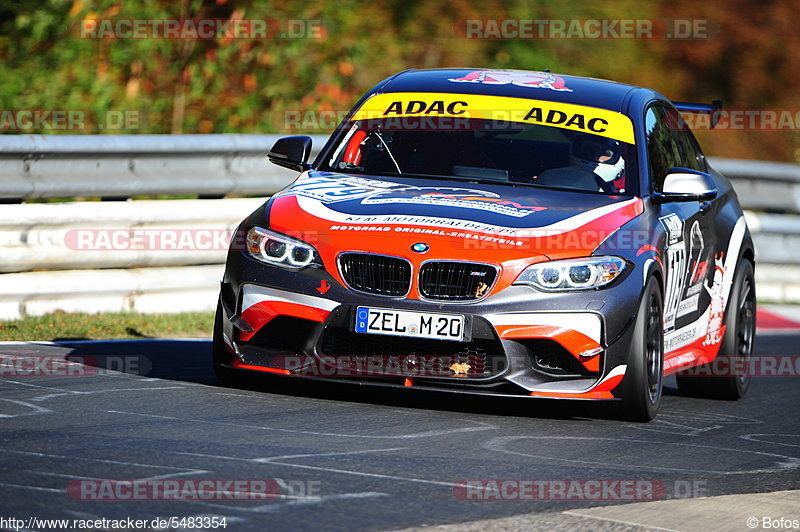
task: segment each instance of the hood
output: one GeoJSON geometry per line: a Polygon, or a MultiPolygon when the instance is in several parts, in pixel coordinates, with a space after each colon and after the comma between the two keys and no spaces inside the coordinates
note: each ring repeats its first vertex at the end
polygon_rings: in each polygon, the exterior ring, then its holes
{"type": "Polygon", "coordinates": [[[466,260],[496,264],[515,271],[542,260],[590,255],[611,233],[643,212],[641,200],[636,198],[532,187],[489,184],[430,178],[378,177],[310,171],[275,196],[270,203],[269,222],[273,229],[303,239],[316,247],[329,271],[335,271],[335,256],[341,250],[360,251],[405,257],[415,263],[432,259],[466,260]],[[426,243],[430,250],[424,254],[413,253],[411,246],[416,243],[426,243]]]}

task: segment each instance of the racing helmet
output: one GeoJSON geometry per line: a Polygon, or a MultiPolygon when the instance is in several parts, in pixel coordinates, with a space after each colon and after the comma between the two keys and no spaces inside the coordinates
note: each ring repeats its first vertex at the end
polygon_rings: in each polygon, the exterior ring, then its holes
{"type": "Polygon", "coordinates": [[[624,176],[625,164],[620,143],[615,140],[583,133],[572,136],[569,159],[571,165],[585,168],[593,172],[605,182],[610,183],[624,176]]]}

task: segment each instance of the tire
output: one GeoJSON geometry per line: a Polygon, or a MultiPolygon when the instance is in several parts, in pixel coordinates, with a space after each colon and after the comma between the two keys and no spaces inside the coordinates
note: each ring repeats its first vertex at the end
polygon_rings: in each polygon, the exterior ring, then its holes
{"type": "Polygon", "coordinates": [[[214,372],[219,382],[224,386],[231,386],[236,380],[236,371],[230,368],[224,366],[224,364],[228,364],[232,361],[232,357],[225,345],[223,338],[222,319],[222,307],[220,302],[218,302],[213,330],[212,349],[212,364],[214,372]]]}
{"type": "Polygon", "coordinates": [[[651,277],[647,282],[639,307],[638,315],[628,359],[627,369],[622,384],[622,397],[620,413],[625,420],[644,422],[652,420],[656,415],[660,406],[663,392],[663,356],[664,352],[663,333],[663,301],[660,286],[655,278],[651,277]]]}
{"type": "Polygon", "coordinates": [[[756,322],[756,288],[752,262],[742,258],[737,266],[731,290],[731,294],[724,322],[726,328],[717,358],[709,364],[693,368],[675,375],[679,390],[683,395],[716,399],[737,400],[745,395],[749,387],[751,376],[749,367],[754,345],[756,322]],[[725,374],[719,375],[721,369],[725,374]]]}

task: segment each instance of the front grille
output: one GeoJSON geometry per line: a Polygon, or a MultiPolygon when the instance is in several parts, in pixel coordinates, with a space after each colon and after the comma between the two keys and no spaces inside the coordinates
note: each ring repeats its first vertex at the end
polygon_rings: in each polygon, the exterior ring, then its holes
{"type": "Polygon", "coordinates": [[[410,376],[425,377],[484,378],[501,373],[506,367],[506,360],[502,346],[498,340],[476,339],[470,342],[461,342],[358,333],[353,332],[343,327],[329,327],[325,332],[318,347],[318,352],[326,363],[334,365],[353,374],[410,376]]]}
{"type": "Polygon", "coordinates": [[[477,263],[440,261],[430,261],[423,265],[420,272],[420,292],[425,299],[448,301],[464,301],[480,299],[487,294],[494,282],[497,274],[496,268],[492,265],[477,263]]]}
{"type": "Polygon", "coordinates": [[[411,266],[409,262],[400,258],[362,253],[344,253],[339,257],[341,273],[344,279],[351,288],[363,292],[385,296],[401,297],[407,294],[410,288],[411,278],[411,266]]]}

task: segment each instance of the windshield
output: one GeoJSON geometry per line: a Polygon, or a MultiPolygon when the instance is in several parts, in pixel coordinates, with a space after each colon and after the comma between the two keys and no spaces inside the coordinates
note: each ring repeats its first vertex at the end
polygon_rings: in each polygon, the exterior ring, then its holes
{"type": "Polygon", "coordinates": [[[634,146],[602,136],[544,125],[483,119],[450,117],[404,117],[358,120],[346,123],[344,134],[320,169],[354,174],[426,176],[476,182],[490,182],[569,189],[606,194],[635,194],[634,146]]]}

